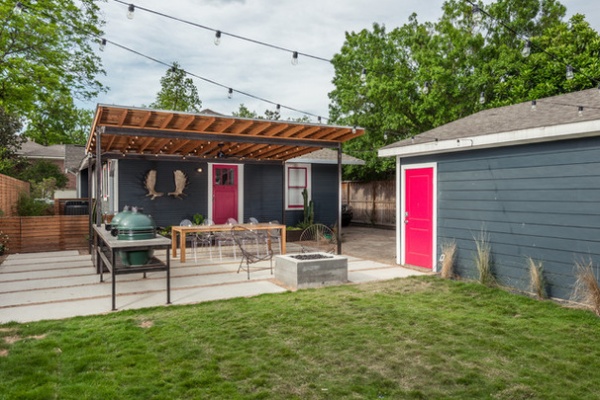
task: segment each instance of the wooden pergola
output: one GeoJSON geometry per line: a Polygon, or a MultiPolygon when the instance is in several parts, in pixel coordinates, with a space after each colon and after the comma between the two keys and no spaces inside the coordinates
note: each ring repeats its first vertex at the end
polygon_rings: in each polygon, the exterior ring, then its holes
{"type": "MultiPolygon", "coordinates": [[[[338,175],[341,183],[342,143],[364,134],[364,129],[355,127],[273,120],[240,118],[208,112],[200,113],[191,113],[99,104],[97,109],[86,147],[87,154],[100,163],[104,159],[125,157],[148,159],[212,161],[244,162],[281,163],[323,148],[338,149],[338,175]]],[[[100,188],[100,169],[96,168],[96,187],[100,188]]],[[[341,221],[341,189],[339,193],[338,221],[341,221]]],[[[96,221],[100,221],[99,208],[96,221]]]]}

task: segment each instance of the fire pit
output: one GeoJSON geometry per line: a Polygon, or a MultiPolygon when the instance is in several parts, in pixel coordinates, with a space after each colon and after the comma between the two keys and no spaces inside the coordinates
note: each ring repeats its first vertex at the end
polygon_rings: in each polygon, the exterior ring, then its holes
{"type": "Polygon", "coordinates": [[[275,257],[275,279],[287,286],[294,289],[300,289],[318,287],[328,285],[341,284],[348,281],[347,258],[342,256],[324,253],[305,253],[301,254],[280,255],[275,257]]]}

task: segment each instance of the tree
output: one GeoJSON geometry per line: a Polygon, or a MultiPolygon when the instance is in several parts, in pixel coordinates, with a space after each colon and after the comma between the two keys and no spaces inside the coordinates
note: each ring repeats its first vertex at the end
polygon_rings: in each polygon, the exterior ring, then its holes
{"type": "Polygon", "coordinates": [[[190,112],[199,112],[203,103],[199,98],[198,91],[192,79],[186,77],[186,72],[181,68],[177,62],[174,62],[172,66],[167,71],[160,81],[161,89],[157,94],[155,102],[150,105],[151,107],[166,110],[190,112]]]}
{"type": "Polygon", "coordinates": [[[442,17],[435,23],[419,23],[414,13],[408,23],[389,32],[382,26],[374,24],[372,30],[348,33],[342,49],[333,57],[335,89],[331,92],[330,114],[334,122],[365,127],[367,134],[344,145],[344,151],[366,160],[366,168],[349,167],[344,171],[347,179],[386,179],[394,174],[395,160],[378,158],[376,152],[378,148],[485,109],[583,89],[596,86],[600,77],[600,38],[580,14],[564,21],[566,10],[557,0],[500,0],[482,7],[487,14],[481,23],[475,23],[470,3],[460,0],[449,0],[444,3],[442,17]],[[577,72],[575,79],[567,80],[564,73],[568,62],[577,72]],[[532,54],[525,58],[521,53],[526,39],[532,43],[532,54]],[[483,105],[478,101],[483,93],[483,105]]]}
{"type": "Polygon", "coordinates": [[[30,119],[24,135],[43,145],[60,144],[86,144],[88,131],[93,119],[93,110],[77,109],[70,98],[64,97],[62,98],[57,98],[45,108],[30,114],[30,119]]]}
{"type": "Polygon", "coordinates": [[[16,153],[20,148],[25,139],[24,137],[18,135],[18,132],[22,129],[22,124],[19,118],[14,115],[7,113],[1,105],[0,107],[0,174],[15,176],[17,167],[22,163],[22,159],[16,153]]]}
{"type": "Polygon", "coordinates": [[[106,88],[97,80],[97,76],[104,73],[100,58],[95,55],[91,46],[102,34],[100,28],[104,23],[99,17],[99,9],[94,0],[58,0],[47,2],[1,2],[0,10],[0,104],[7,111],[23,117],[28,117],[42,110],[51,110],[56,99],[77,99],[90,100],[106,88]]]}

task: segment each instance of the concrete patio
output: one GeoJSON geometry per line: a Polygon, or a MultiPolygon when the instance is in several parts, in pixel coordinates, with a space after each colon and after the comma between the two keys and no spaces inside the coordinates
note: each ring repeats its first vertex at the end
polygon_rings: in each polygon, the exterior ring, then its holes
{"type": "MultiPolygon", "coordinates": [[[[104,282],[100,282],[91,261],[90,255],[80,255],[78,251],[64,251],[62,252],[19,254],[8,256],[0,266],[0,324],[11,321],[26,322],[47,319],[59,319],[77,316],[111,313],[111,274],[105,274],[104,282]]],[[[229,258],[210,260],[206,254],[195,262],[193,253],[187,252],[187,262],[183,264],[177,259],[171,259],[171,304],[178,305],[238,297],[246,297],[269,293],[280,293],[288,290],[276,281],[270,273],[267,261],[252,270],[250,281],[244,272],[237,273],[239,261],[229,258]]],[[[393,265],[393,231],[384,231],[358,227],[347,229],[344,246],[350,251],[343,251],[348,258],[348,273],[349,283],[358,284],[365,282],[398,278],[427,273],[393,265]],[[355,255],[363,247],[365,256],[360,258],[355,255]],[[379,251],[368,250],[376,247],[379,251]]],[[[166,293],[165,272],[148,273],[145,280],[141,274],[121,275],[116,277],[116,306],[119,310],[136,309],[166,305],[166,293]]],[[[165,252],[161,251],[155,256],[164,257],[165,252]]],[[[288,252],[293,251],[293,244],[288,252]]]]}

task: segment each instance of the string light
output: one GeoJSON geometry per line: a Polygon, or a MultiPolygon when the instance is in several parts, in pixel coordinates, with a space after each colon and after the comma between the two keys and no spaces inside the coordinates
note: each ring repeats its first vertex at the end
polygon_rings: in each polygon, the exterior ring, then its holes
{"type": "Polygon", "coordinates": [[[130,20],[134,18],[134,16],[135,6],[133,4],[129,4],[128,8],[127,17],[130,20]]]}
{"type": "Polygon", "coordinates": [[[361,72],[360,79],[363,82],[365,82],[367,77],[367,69],[365,68],[363,68],[361,72]]]}
{"type": "Polygon", "coordinates": [[[423,94],[428,94],[429,92],[429,83],[430,82],[426,81],[423,86],[422,91],[423,94]]]}
{"type": "Polygon", "coordinates": [[[218,30],[215,32],[215,36],[214,43],[216,46],[220,45],[221,41],[221,32],[222,31],[218,30]]]}
{"type": "Polygon", "coordinates": [[[24,7],[22,3],[18,1],[13,9],[13,13],[19,15],[22,13],[24,7]]]}
{"type": "Polygon", "coordinates": [[[531,110],[534,111],[537,109],[537,102],[536,100],[532,100],[531,103],[531,110]]]}
{"type": "Polygon", "coordinates": [[[483,16],[480,8],[478,4],[473,4],[472,7],[472,15],[473,21],[476,25],[477,24],[481,23],[483,16]]]}
{"type": "Polygon", "coordinates": [[[100,42],[99,49],[100,51],[104,51],[106,46],[107,42],[105,38],[102,38],[100,42]]]}
{"type": "Polygon", "coordinates": [[[583,116],[583,108],[584,110],[583,106],[578,106],[578,116],[581,117],[583,116]]]}
{"type": "Polygon", "coordinates": [[[483,105],[484,104],[486,100],[485,98],[485,94],[482,90],[481,94],[480,92],[479,103],[483,105]]]}
{"type": "Polygon", "coordinates": [[[566,68],[566,79],[569,80],[573,79],[574,78],[574,74],[573,67],[571,65],[567,65],[566,68]]]}
{"type": "Polygon", "coordinates": [[[291,61],[292,65],[298,65],[298,52],[296,51],[295,50],[292,54],[292,59],[291,61]]]}
{"type": "Polygon", "coordinates": [[[531,42],[528,40],[526,40],[523,48],[521,52],[521,53],[523,57],[527,57],[530,55],[531,51],[531,42]]]}
{"type": "Polygon", "coordinates": [[[233,90],[234,89],[230,88],[228,90],[228,96],[227,94],[228,99],[231,99],[233,95],[233,90]]]}

